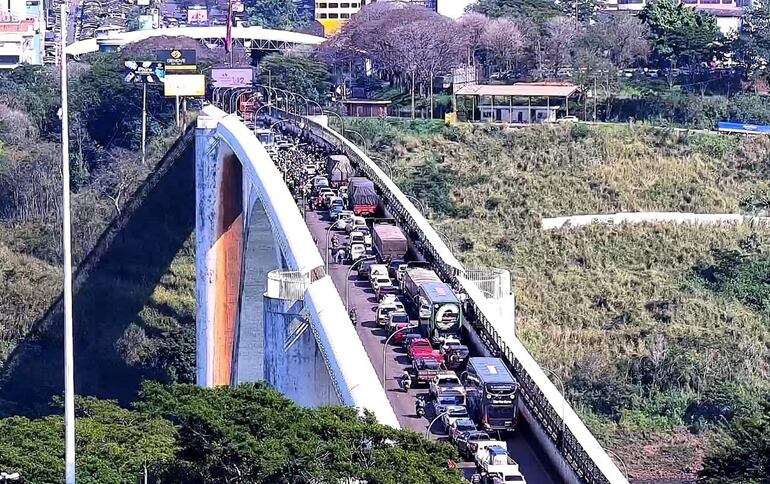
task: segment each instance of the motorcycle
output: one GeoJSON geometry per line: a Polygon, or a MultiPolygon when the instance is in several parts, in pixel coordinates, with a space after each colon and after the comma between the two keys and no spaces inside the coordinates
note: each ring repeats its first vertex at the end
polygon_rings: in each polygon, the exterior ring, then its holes
{"type": "Polygon", "coordinates": [[[354,310],[350,310],[349,313],[349,317],[354,327],[355,326],[357,325],[357,318],[356,311],[354,310]]]}
{"type": "Polygon", "coordinates": [[[415,401],[415,412],[417,416],[417,417],[421,418],[425,416],[425,402],[424,397],[420,396],[418,396],[415,401]]]}

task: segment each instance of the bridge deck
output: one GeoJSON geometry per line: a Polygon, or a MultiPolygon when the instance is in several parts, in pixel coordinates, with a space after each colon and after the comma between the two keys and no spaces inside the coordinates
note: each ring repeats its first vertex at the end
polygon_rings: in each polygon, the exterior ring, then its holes
{"type": "MultiPolygon", "coordinates": [[[[383,367],[383,345],[387,336],[386,331],[378,326],[375,321],[376,299],[367,281],[358,280],[356,270],[351,271],[350,279],[346,280],[350,264],[335,264],[330,254],[329,261],[329,273],[341,297],[345,301],[346,286],[348,286],[350,308],[355,307],[359,321],[357,332],[381,382],[383,367]]],[[[427,398],[427,388],[413,388],[406,392],[401,390],[397,381],[409,361],[403,349],[394,345],[392,340],[385,354],[386,394],[402,427],[424,434],[429,422],[428,418],[420,418],[415,415],[415,397],[423,393],[427,398]]],[[[529,482],[546,484],[558,482],[556,475],[543,457],[543,453],[534,446],[534,439],[524,427],[509,437],[507,441],[510,454],[520,465],[523,473],[529,482]]],[[[327,211],[307,211],[306,222],[317,243],[319,251],[324,258],[328,249],[326,243],[327,230],[329,226],[327,211]]],[[[444,437],[442,426],[438,421],[431,430],[434,438],[444,437]]],[[[471,476],[473,465],[468,463],[460,466],[471,476]]],[[[345,232],[335,232],[342,243],[346,243],[345,232]]],[[[430,406],[427,410],[430,418],[431,413],[430,406]]]]}

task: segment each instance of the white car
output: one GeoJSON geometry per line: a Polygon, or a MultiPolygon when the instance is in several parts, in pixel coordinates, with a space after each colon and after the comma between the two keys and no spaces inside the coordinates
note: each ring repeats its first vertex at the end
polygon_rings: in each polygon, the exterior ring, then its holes
{"type": "Polygon", "coordinates": [[[408,315],[401,305],[401,309],[397,309],[389,313],[387,325],[391,333],[404,324],[408,325],[412,324],[412,323],[408,315]]]}
{"type": "Polygon", "coordinates": [[[360,227],[366,227],[366,222],[364,218],[359,216],[354,216],[352,220],[346,225],[345,229],[347,233],[352,232],[356,230],[360,227]]]}
{"type": "Polygon", "coordinates": [[[363,234],[364,238],[364,242],[367,247],[367,249],[371,249],[372,247],[373,240],[370,232],[368,227],[364,226],[365,227],[359,227],[355,230],[363,234]]]}
{"type": "Polygon", "coordinates": [[[396,312],[404,312],[404,308],[400,301],[396,299],[390,299],[392,300],[383,301],[379,303],[377,307],[376,314],[378,324],[383,326],[389,324],[390,318],[390,314],[396,312]]]}
{"type": "Polygon", "coordinates": [[[370,278],[375,276],[377,275],[384,276],[388,276],[388,273],[387,266],[383,264],[372,264],[369,270],[370,278]]]}
{"type": "Polygon", "coordinates": [[[334,230],[344,230],[347,224],[351,221],[354,216],[353,212],[349,210],[344,210],[338,214],[335,222],[334,223],[334,230]]]}
{"type": "Polygon", "coordinates": [[[440,395],[447,391],[457,392],[465,395],[465,388],[460,379],[454,371],[446,371],[435,376],[431,381],[429,385],[429,392],[432,398],[440,395]]]}
{"type": "Polygon", "coordinates": [[[351,244],[356,243],[364,244],[365,246],[365,240],[364,236],[361,232],[355,231],[351,232],[350,231],[349,239],[350,237],[350,242],[351,244]]]}
{"type": "Polygon", "coordinates": [[[364,244],[355,243],[350,245],[350,258],[353,263],[366,254],[366,249],[364,244]]]}
{"type": "Polygon", "coordinates": [[[376,294],[378,288],[384,286],[391,286],[392,284],[391,279],[386,275],[376,275],[371,278],[371,287],[376,294]]]}

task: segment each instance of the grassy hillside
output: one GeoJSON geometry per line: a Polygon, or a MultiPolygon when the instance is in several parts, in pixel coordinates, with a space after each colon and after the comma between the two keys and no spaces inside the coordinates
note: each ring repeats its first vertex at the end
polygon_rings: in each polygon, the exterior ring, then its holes
{"type": "Polygon", "coordinates": [[[770,203],[770,140],[763,138],[685,136],[666,131],[578,126],[547,126],[508,131],[484,126],[444,128],[438,124],[386,125],[380,121],[357,122],[356,129],[367,134],[382,158],[391,162],[395,178],[405,191],[425,201],[434,223],[453,239],[466,265],[505,267],[513,272],[517,302],[517,333],[541,364],[558,372],[565,382],[568,396],[600,438],[623,455],[637,478],[685,478],[700,464],[707,429],[737,413],[753,411],[769,386],[770,368],[770,260],[770,230],[750,227],[636,226],[599,227],[547,232],[539,230],[539,217],[589,213],[654,210],[761,213],[770,203]]]}

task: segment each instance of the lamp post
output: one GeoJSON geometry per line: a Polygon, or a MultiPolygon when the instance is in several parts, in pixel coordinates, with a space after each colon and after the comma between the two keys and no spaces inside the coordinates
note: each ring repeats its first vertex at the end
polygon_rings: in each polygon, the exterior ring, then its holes
{"type": "Polygon", "coordinates": [[[434,229],[437,234],[444,238],[444,239],[452,252],[455,253],[455,248],[450,238],[444,233],[436,229],[434,229]]]}
{"type": "Polygon", "coordinates": [[[327,230],[326,233],[325,260],[325,268],[327,275],[329,271],[329,251],[330,253],[329,246],[329,238],[331,230],[334,228],[334,223],[332,223],[327,230]]]}
{"type": "Polygon", "coordinates": [[[561,388],[562,396],[562,405],[561,418],[562,422],[561,435],[561,447],[562,453],[564,449],[565,433],[565,419],[564,419],[566,404],[566,398],[565,389],[563,381],[559,375],[554,371],[550,369],[545,367],[540,367],[544,370],[553,375],[558,382],[561,388]]]}
{"type": "Polygon", "coordinates": [[[432,420],[431,421],[426,429],[426,433],[424,437],[429,438],[431,428],[435,422],[445,415],[449,413],[449,411],[448,410],[443,412],[438,415],[432,420]]]}
{"type": "Polygon", "coordinates": [[[365,153],[368,153],[368,150],[365,138],[359,132],[352,130],[348,129],[347,133],[351,133],[355,134],[361,139],[365,153]]]}
{"type": "Polygon", "coordinates": [[[618,454],[611,450],[607,449],[606,448],[606,452],[612,456],[614,456],[621,464],[623,468],[623,472],[624,476],[628,482],[629,477],[626,465],[625,464],[618,454]]]}
{"type": "Polygon", "coordinates": [[[386,353],[390,339],[400,332],[416,328],[417,326],[410,323],[409,325],[394,332],[390,335],[388,337],[385,341],[383,349],[383,355],[382,378],[382,385],[385,390],[388,390],[385,388],[386,378],[386,353]]]}
{"type": "Polygon", "coordinates": [[[337,113],[333,111],[325,110],[327,111],[322,111],[323,114],[328,114],[326,115],[332,114],[336,116],[340,121],[341,125],[341,129],[340,133],[344,138],[345,130],[344,123],[344,119],[337,113]]]}
{"type": "Polygon", "coordinates": [[[393,172],[392,168],[388,162],[387,162],[382,158],[377,156],[371,155],[368,156],[374,161],[378,162],[378,166],[381,168],[387,168],[388,170],[390,179],[392,180],[393,176],[393,172]]]}
{"type": "Polygon", "coordinates": [[[375,256],[367,256],[359,259],[352,264],[348,270],[346,275],[345,284],[345,307],[348,312],[349,310],[349,290],[350,284],[348,283],[352,270],[359,264],[367,260],[375,259],[375,256]]]}
{"type": "Polygon", "coordinates": [[[415,202],[418,206],[419,204],[419,208],[422,213],[426,213],[425,206],[423,202],[415,197],[407,194],[405,194],[405,197],[409,199],[410,201],[415,202]]]}

